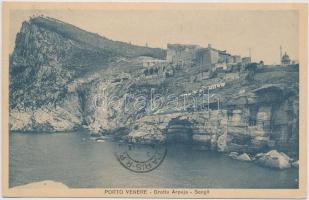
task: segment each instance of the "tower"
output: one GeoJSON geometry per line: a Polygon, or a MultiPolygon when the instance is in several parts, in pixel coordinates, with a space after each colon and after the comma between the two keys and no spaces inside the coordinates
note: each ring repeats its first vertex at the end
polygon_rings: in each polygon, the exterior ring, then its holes
{"type": "Polygon", "coordinates": [[[281,64],[282,54],[282,46],[280,46],[280,57],[279,61],[281,64]]]}

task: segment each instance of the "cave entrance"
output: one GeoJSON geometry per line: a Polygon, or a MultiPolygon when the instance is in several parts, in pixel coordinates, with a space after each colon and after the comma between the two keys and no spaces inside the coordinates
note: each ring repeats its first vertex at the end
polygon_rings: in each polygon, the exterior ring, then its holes
{"type": "Polygon", "coordinates": [[[173,119],[168,123],[167,130],[167,142],[172,143],[192,143],[193,127],[193,123],[188,120],[178,119],[173,119]]]}

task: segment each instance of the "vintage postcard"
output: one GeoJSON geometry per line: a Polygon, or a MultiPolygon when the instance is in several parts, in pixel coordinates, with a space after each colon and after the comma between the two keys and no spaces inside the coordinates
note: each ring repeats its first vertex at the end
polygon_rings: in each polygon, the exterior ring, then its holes
{"type": "Polygon", "coordinates": [[[307,57],[307,5],[287,3],[268,4],[154,3],[57,3],[3,2],[3,18],[2,93],[3,98],[2,127],[3,195],[9,197],[103,197],[170,198],[299,198],[306,196],[306,185],[307,57]]]}

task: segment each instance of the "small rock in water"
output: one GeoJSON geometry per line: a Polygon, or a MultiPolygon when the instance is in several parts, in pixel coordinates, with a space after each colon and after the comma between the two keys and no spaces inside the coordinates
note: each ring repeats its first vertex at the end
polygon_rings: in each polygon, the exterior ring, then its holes
{"type": "Polygon", "coordinates": [[[292,163],[292,165],[293,167],[298,168],[299,168],[299,160],[292,163]]]}
{"type": "Polygon", "coordinates": [[[218,137],[217,143],[217,147],[219,152],[223,152],[226,151],[227,145],[227,140],[226,142],[227,138],[226,135],[222,135],[218,137]]]}
{"type": "Polygon", "coordinates": [[[242,161],[251,161],[251,159],[249,155],[245,153],[242,154],[236,157],[238,158],[235,159],[242,161]]]}
{"type": "Polygon", "coordinates": [[[238,159],[237,158],[239,154],[236,152],[232,152],[229,154],[229,158],[230,157],[234,159],[238,159]]]}
{"type": "Polygon", "coordinates": [[[97,142],[105,142],[105,139],[101,138],[97,138],[96,141],[97,142]]]}

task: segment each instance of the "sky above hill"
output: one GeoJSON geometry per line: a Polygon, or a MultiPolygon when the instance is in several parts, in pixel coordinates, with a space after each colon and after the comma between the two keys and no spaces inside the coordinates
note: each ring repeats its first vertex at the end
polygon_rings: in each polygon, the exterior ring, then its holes
{"type": "Polygon", "coordinates": [[[272,10],[265,11],[253,10],[192,10],[188,9],[182,10],[166,10],[75,10],[14,10],[10,12],[10,52],[14,49],[16,33],[20,30],[22,22],[29,19],[33,14],[52,17],[74,25],[85,30],[92,32],[97,33],[110,39],[128,42],[139,45],[144,45],[146,44],[150,47],[155,47],[166,48],[167,43],[196,44],[206,47],[210,43],[215,48],[222,50],[226,50],[232,54],[244,56],[248,56],[250,48],[253,61],[257,62],[261,60],[268,64],[279,63],[280,53],[280,45],[289,54],[292,59],[298,59],[298,37],[299,33],[298,12],[291,10],[280,11],[272,10]]]}

